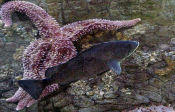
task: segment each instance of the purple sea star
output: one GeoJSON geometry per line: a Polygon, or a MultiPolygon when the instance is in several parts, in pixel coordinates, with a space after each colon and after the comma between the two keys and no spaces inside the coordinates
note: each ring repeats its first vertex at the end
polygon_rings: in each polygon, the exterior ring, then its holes
{"type": "MultiPolygon", "coordinates": [[[[107,30],[119,29],[125,27],[129,27],[133,26],[142,20],[139,18],[131,20],[121,21],[113,21],[101,19],[93,19],[75,22],[61,27],[58,24],[51,16],[47,14],[48,13],[38,6],[32,3],[24,1],[12,1],[2,5],[0,13],[2,21],[5,25],[5,26],[9,26],[12,25],[11,15],[15,11],[21,12],[26,14],[32,21],[35,24],[39,31],[39,33],[42,38],[36,40],[30,43],[30,45],[24,50],[23,59],[22,58],[24,70],[23,79],[44,79],[45,70],[49,67],[51,67],[59,64],[64,63],[75,56],[76,54],[76,49],[73,44],[72,41],[76,41],[79,37],[90,32],[91,31],[96,29],[107,30]]],[[[8,102],[18,102],[18,104],[16,108],[16,110],[20,110],[24,108],[24,107],[28,107],[35,103],[36,101],[21,88],[19,88],[15,94],[15,95],[10,98],[7,99],[8,102]]],[[[46,87],[41,96],[40,99],[54,91],[59,88],[58,84],[54,84],[47,87],[46,87]]]]}

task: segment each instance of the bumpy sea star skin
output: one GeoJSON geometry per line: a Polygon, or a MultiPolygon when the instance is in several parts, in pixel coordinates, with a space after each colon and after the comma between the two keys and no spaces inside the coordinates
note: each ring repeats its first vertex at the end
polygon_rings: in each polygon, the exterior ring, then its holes
{"type": "MultiPolygon", "coordinates": [[[[96,29],[107,30],[120,29],[120,28],[133,26],[140,21],[141,21],[140,18],[126,21],[114,21],[99,19],[93,19],[76,22],[66,25],[60,28],[57,22],[50,16],[41,8],[32,3],[27,2],[23,1],[12,1],[3,5],[0,12],[1,18],[3,23],[5,23],[5,26],[10,26],[12,23],[11,16],[14,11],[22,12],[26,14],[33,22],[39,30],[41,38],[31,42],[24,52],[23,59],[23,64],[24,70],[23,79],[44,79],[45,77],[45,70],[49,67],[51,67],[65,62],[72,58],[76,55],[76,49],[73,44],[72,41],[76,41],[79,37],[91,31],[96,29]]],[[[30,95],[28,95],[25,91],[20,88],[19,88],[15,94],[15,95],[10,98],[7,99],[7,101],[12,102],[18,102],[18,104],[16,110],[20,110],[27,106],[28,107],[32,105],[32,104],[36,102],[36,100],[32,99],[30,95]]],[[[58,84],[54,84],[49,86],[45,89],[40,97],[40,99],[45,96],[51,93],[57,89],[58,89],[58,84]]]]}
{"type": "MultiPolygon", "coordinates": [[[[23,59],[23,64],[24,70],[23,79],[44,79],[45,77],[45,70],[50,67],[63,63],[64,63],[76,55],[76,50],[73,44],[70,40],[62,40],[47,38],[43,38],[45,39],[39,39],[34,41],[28,46],[24,52],[23,59]]],[[[10,102],[15,102],[19,101],[18,105],[16,109],[16,110],[20,110],[24,108],[26,106],[30,107],[29,106],[36,102],[36,100],[32,99],[27,93],[20,88],[18,90],[13,97],[12,97],[6,100],[10,102]]],[[[43,92],[41,98],[58,89],[58,84],[53,84],[51,85],[46,87],[46,88],[43,92]]]]}
{"type": "Polygon", "coordinates": [[[127,111],[122,111],[125,112],[175,112],[175,111],[172,107],[168,107],[161,105],[157,106],[153,105],[154,106],[146,107],[140,107],[133,110],[127,111]]]}
{"type": "Polygon", "coordinates": [[[23,13],[25,13],[33,22],[38,29],[41,36],[48,37],[56,37],[60,36],[60,29],[58,24],[55,19],[50,16],[47,12],[40,7],[32,3],[23,1],[12,1],[5,4],[1,7],[1,11],[0,13],[2,21],[5,23],[5,26],[9,26],[13,23],[12,22],[11,16],[13,12],[17,11],[23,13]]]}
{"type": "Polygon", "coordinates": [[[135,25],[142,20],[139,18],[131,20],[117,21],[113,21],[102,19],[92,19],[81,21],[76,22],[66,25],[62,27],[61,26],[61,31],[64,32],[65,35],[71,39],[69,40],[75,41],[79,38],[77,37],[81,37],[81,36],[86,34],[96,29],[103,30],[112,30],[116,29],[115,30],[126,27],[130,27],[135,25]]]}

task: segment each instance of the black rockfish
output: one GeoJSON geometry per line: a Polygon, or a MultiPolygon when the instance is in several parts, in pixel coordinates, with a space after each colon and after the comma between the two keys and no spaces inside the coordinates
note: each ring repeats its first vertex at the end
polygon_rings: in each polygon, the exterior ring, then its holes
{"type": "Polygon", "coordinates": [[[113,70],[116,74],[120,74],[121,72],[120,62],[124,59],[132,54],[136,49],[139,45],[139,42],[135,41],[109,41],[111,42],[106,42],[98,44],[78,54],[78,55],[67,62],[63,64],[49,68],[46,70],[45,74],[47,78],[42,80],[22,80],[18,81],[18,84],[35,99],[38,99],[41,93],[46,86],[54,83],[58,83],[60,85],[64,85],[69,84],[72,82],[79,81],[77,80],[89,78],[109,70],[113,70]]]}

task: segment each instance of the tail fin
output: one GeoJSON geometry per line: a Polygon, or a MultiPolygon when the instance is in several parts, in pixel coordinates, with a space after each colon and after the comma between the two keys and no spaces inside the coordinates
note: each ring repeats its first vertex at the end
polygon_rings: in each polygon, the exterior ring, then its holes
{"type": "Polygon", "coordinates": [[[45,88],[45,84],[44,84],[43,80],[19,80],[18,83],[20,87],[21,87],[35,99],[37,100],[41,94],[44,88],[45,88]]]}

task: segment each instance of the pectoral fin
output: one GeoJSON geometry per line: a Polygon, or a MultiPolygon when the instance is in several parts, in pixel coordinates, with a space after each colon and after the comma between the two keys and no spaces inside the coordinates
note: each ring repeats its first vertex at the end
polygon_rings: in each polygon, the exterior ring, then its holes
{"type": "Polygon", "coordinates": [[[107,63],[109,68],[115,72],[115,73],[119,75],[121,72],[120,62],[116,60],[110,60],[112,61],[108,61],[108,63],[107,63]]]}

